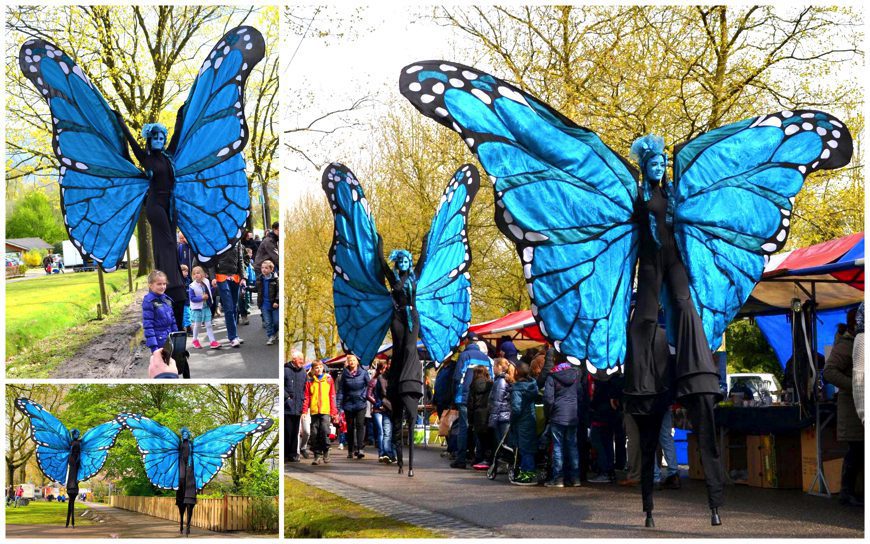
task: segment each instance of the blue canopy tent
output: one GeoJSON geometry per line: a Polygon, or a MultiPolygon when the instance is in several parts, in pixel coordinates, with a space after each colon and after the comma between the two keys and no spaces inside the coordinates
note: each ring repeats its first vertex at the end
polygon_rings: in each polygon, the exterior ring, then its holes
{"type": "Polygon", "coordinates": [[[762,278],[739,315],[756,317],[756,321],[763,334],[774,350],[783,368],[792,356],[792,332],[791,316],[794,302],[798,299],[802,303],[811,300],[815,302],[815,349],[818,354],[824,355],[824,346],[832,344],[838,324],[845,322],[846,312],[860,303],[864,296],[864,233],[858,233],[771,257],[762,278]]]}

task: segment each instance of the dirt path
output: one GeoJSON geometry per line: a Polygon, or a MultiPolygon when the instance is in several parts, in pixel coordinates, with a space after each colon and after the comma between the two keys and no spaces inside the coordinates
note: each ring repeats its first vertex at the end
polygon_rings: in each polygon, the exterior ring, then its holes
{"type": "Polygon", "coordinates": [[[144,288],[135,293],[133,301],[124,309],[118,320],[108,325],[100,335],[92,342],[80,350],[67,361],[59,366],[52,374],[51,378],[101,379],[135,377],[144,377],[134,374],[134,365],[138,352],[143,349],[141,329],[141,302],[148,289],[144,288]]]}

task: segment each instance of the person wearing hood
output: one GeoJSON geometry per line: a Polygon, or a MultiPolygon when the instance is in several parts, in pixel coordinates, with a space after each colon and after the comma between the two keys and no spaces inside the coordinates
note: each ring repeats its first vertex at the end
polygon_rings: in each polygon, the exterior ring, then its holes
{"type": "Polygon", "coordinates": [[[487,366],[492,377],[492,362],[486,352],[485,347],[482,349],[475,333],[469,332],[464,340],[466,344],[463,352],[459,355],[453,376],[454,386],[454,402],[458,410],[458,432],[456,458],[451,464],[451,468],[465,469],[468,443],[469,425],[467,399],[472,380],[473,366],[487,366]]]}
{"type": "Polygon", "coordinates": [[[489,468],[490,464],[488,460],[492,451],[491,444],[491,433],[488,425],[489,415],[489,399],[493,384],[489,371],[485,366],[475,366],[473,378],[468,397],[468,405],[471,427],[474,433],[475,441],[475,452],[473,466],[474,470],[485,470],[489,468]]]}
{"type": "Polygon", "coordinates": [[[577,446],[578,404],[579,388],[583,386],[579,378],[579,371],[566,360],[564,355],[558,353],[556,357],[556,364],[546,376],[544,386],[544,411],[549,423],[553,446],[552,461],[552,479],[544,484],[549,487],[571,487],[580,486],[579,456],[577,446]],[[563,456],[565,462],[563,467],[563,456]]]}
{"type": "Polygon", "coordinates": [[[535,454],[537,450],[537,430],[535,410],[535,404],[539,391],[535,379],[531,377],[528,365],[520,365],[515,374],[516,380],[511,389],[511,428],[519,451],[520,461],[520,470],[518,476],[511,482],[516,485],[537,485],[538,481],[535,464],[535,454]]]}
{"type": "Polygon", "coordinates": [[[517,364],[519,360],[518,351],[510,336],[505,335],[499,339],[498,350],[498,356],[510,360],[513,364],[517,364]]]}

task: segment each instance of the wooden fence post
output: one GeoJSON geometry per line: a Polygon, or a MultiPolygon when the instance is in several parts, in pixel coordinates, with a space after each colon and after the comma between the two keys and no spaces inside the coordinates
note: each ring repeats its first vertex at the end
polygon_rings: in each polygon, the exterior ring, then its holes
{"type": "Polygon", "coordinates": [[[220,531],[224,532],[228,531],[228,495],[224,495],[222,509],[221,526],[220,531]]]}

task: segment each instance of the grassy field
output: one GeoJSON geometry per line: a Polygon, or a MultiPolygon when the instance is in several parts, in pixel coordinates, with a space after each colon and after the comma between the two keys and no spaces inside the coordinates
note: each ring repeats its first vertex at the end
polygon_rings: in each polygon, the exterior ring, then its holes
{"type": "Polygon", "coordinates": [[[335,495],[305,484],[293,479],[285,477],[285,538],[444,538],[442,535],[423,528],[399,521],[335,495]]]}
{"type": "MultiPolygon", "coordinates": [[[[25,506],[17,508],[6,506],[5,513],[6,524],[17,524],[22,525],[39,524],[64,525],[66,521],[67,503],[47,502],[32,502],[25,506]]],[[[76,525],[95,525],[94,521],[80,517],[81,513],[88,507],[77,504],[75,509],[76,515],[76,525]]]]}
{"type": "MultiPolygon", "coordinates": [[[[46,377],[49,371],[60,362],[74,353],[75,349],[93,338],[106,325],[107,321],[96,321],[96,306],[99,302],[99,289],[96,272],[82,272],[49,276],[6,283],[6,343],[7,377],[46,377]]],[[[132,295],[127,292],[127,272],[123,270],[104,275],[106,288],[113,311],[122,308],[132,300],[132,295]]],[[[144,278],[138,278],[140,287],[144,282],[144,278]]]]}

